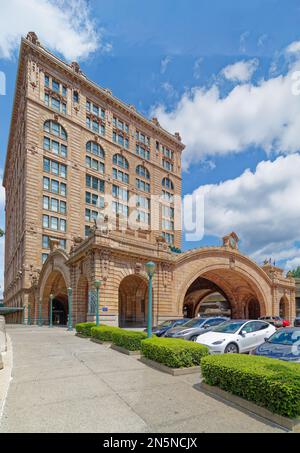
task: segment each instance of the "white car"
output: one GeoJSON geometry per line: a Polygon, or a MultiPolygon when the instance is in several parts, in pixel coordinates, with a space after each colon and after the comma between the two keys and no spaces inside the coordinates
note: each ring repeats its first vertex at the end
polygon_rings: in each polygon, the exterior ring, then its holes
{"type": "Polygon", "coordinates": [[[236,353],[244,353],[249,352],[264,342],[268,338],[276,332],[276,328],[272,325],[266,322],[258,320],[256,321],[252,320],[248,321],[242,320],[234,320],[223,323],[211,331],[201,335],[197,338],[196,342],[208,347],[211,354],[236,353]]]}

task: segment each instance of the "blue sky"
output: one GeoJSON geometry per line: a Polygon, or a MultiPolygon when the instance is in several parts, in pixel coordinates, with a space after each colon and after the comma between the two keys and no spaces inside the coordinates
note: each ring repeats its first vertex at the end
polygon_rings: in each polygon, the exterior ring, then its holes
{"type": "MultiPolygon", "coordinates": [[[[290,98],[288,92],[288,77],[297,70],[300,57],[299,44],[300,2],[295,0],[191,0],[108,0],[11,0],[0,14],[0,70],[6,74],[6,96],[0,96],[0,169],[3,169],[17,66],[17,52],[20,36],[31,29],[35,30],[42,42],[67,61],[76,58],[89,78],[112,90],[115,95],[138,108],[144,115],[149,116],[155,112],[162,125],[174,132],[179,129],[187,146],[185,170],[183,176],[183,195],[191,194],[195,191],[206,192],[205,223],[206,236],[198,243],[184,243],[184,249],[206,244],[219,244],[220,237],[234,228],[241,238],[241,248],[259,261],[270,256],[283,266],[292,267],[300,264],[299,242],[300,238],[297,192],[300,188],[296,170],[300,170],[298,140],[296,122],[300,116],[297,97],[290,98]],[[78,20],[72,13],[79,8],[82,13],[78,20]],[[193,127],[186,126],[192,121],[193,127]]],[[[3,198],[2,194],[0,225],[4,226],[3,198]]]]}

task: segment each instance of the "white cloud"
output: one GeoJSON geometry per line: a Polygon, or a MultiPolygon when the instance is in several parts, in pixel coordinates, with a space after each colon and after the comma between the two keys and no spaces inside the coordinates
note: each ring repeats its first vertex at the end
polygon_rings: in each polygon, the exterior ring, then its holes
{"type": "Polygon", "coordinates": [[[171,63],[172,59],[170,56],[166,56],[166,57],[162,59],[161,64],[161,74],[165,74],[170,63],[171,63]]]}
{"type": "Polygon", "coordinates": [[[60,53],[68,60],[74,60],[87,57],[92,52],[99,48],[104,51],[109,50],[109,46],[102,43],[102,31],[97,29],[96,25],[92,19],[87,0],[11,0],[9,1],[1,2],[0,27],[0,58],[12,58],[19,44],[20,37],[26,35],[28,31],[35,31],[40,39],[42,45],[60,53]]]}
{"type": "Polygon", "coordinates": [[[299,54],[300,52],[300,41],[296,41],[292,43],[286,48],[286,53],[289,54],[299,54]]]}
{"type": "Polygon", "coordinates": [[[227,80],[235,82],[247,82],[250,80],[257,69],[259,63],[258,59],[252,59],[247,61],[243,60],[227,66],[222,70],[222,74],[227,80]]]}
{"type": "Polygon", "coordinates": [[[195,79],[200,79],[201,75],[202,64],[203,62],[203,58],[201,57],[196,60],[194,64],[194,74],[193,74],[195,79]]]}
{"type": "Polygon", "coordinates": [[[240,36],[240,40],[239,45],[240,43],[239,50],[243,53],[247,52],[246,51],[246,43],[250,35],[250,32],[248,31],[244,31],[240,36]]]}
{"type": "Polygon", "coordinates": [[[264,161],[259,164],[254,172],[247,170],[237,178],[212,185],[205,185],[195,190],[199,194],[205,194],[205,234],[220,237],[234,230],[239,236],[242,242],[242,249],[259,262],[263,262],[265,258],[271,257],[277,261],[286,260],[292,261],[300,258],[300,252],[295,242],[300,241],[300,177],[300,154],[296,153],[285,157],[279,157],[274,161],[264,161]]]}
{"type": "Polygon", "coordinates": [[[266,153],[275,152],[292,153],[300,150],[300,136],[299,132],[300,116],[300,98],[292,93],[296,82],[292,78],[293,74],[299,67],[299,62],[294,62],[287,74],[263,80],[256,84],[238,84],[224,97],[216,83],[210,88],[201,87],[195,88],[183,95],[174,110],[168,111],[162,104],[153,109],[152,115],[158,117],[162,126],[172,132],[180,131],[186,147],[183,157],[183,168],[187,169],[192,163],[198,162],[215,155],[225,155],[231,153],[242,153],[251,146],[263,149],[266,153]]]}
{"type": "Polygon", "coordinates": [[[257,46],[261,48],[262,46],[263,48],[265,44],[268,39],[268,35],[266,34],[261,34],[263,35],[259,36],[257,43],[257,46]]]}

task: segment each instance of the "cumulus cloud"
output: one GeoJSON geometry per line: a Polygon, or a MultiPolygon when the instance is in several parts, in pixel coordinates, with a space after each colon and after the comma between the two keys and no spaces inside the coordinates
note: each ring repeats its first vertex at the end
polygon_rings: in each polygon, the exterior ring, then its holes
{"type": "Polygon", "coordinates": [[[295,41],[289,45],[286,49],[286,53],[289,54],[299,54],[300,52],[300,41],[295,41]]]}
{"type": "Polygon", "coordinates": [[[247,61],[243,60],[227,66],[222,70],[222,75],[228,80],[234,82],[247,82],[251,79],[257,68],[259,63],[258,59],[255,58],[247,61]]]}
{"type": "Polygon", "coordinates": [[[187,149],[183,155],[183,166],[185,170],[192,164],[216,155],[225,155],[229,153],[240,153],[252,146],[263,149],[267,153],[273,152],[288,153],[300,151],[299,129],[300,119],[300,103],[299,96],[295,96],[295,80],[293,76],[299,68],[299,62],[295,61],[290,67],[286,74],[259,81],[257,84],[251,83],[236,85],[226,96],[222,95],[219,87],[215,84],[209,88],[198,87],[184,93],[174,109],[170,111],[163,105],[157,105],[151,113],[158,118],[163,127],[173,132],[180,131],[187,149]]]}
{"type": "Polygon", "coordinates": [[[91,16],[87,0],[12,0],[1,2],[0,27],[0,57],[8,59],[13,57],[15,51],[19,44],[20,37],[26,35],[28,31],[36,31],[42,44],[51,49],[60,53],[68,60],[73,60],[85,58],[92,52],[99,48],[104,51],[110,50],[110,45],[103,42],[102,32],[98,30],[91,16]]]}
{"type": "Polygon", "coordinates": [[[259,262],[271,257],[277,261],[288,261],[290,265],[300,258],[300,253],[296,243],[300,240],[300,195],[300,154],[296,153],[285,157],[281,156],[274,161],[261,161],[254,172],[247,170],[237,178],[217,184],[200,186],[195,192],[199,195],[204,194],[205,204],[205,234],[220,237],[234,230],[239,236],[242,242],[242,249],[259,262]]]}

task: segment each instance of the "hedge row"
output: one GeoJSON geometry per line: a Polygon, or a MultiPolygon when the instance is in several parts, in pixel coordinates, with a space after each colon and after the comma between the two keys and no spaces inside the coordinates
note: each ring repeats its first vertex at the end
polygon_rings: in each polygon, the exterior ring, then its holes
{"type": "Polygon", "coordinates": [[[92,338],[105,342],[112,342],[113,340],[113,334],[116,332],[121,331],[123,330],[117,327],[102,325],[101,325],[97,327],[93,327],[91,330],[91,334],[92,338]]]}
{"type": "Polygon", "coordinates": [[[172,368],[184,368],[196,366],[199,366],[202,358],[208,354],[208,348],[195,342],[190,342],[179,339],[173,339],[153,337],[153,338],[142,341],[141,350],[143,356],[149,359],[163,364],[172,368]]]}
{"type": "Polygon", "coordinates": [[[113,332],[112,337],[113,343],[117,346],[122,347],[130,351],[139,351],[141,348],[141,342],[147,338],[147,335],[143,332],[133,331],[129,331],[121,329],[118,330],[120,331],[113,332]]]}
{"type": "Polygon", "coordinates": [[[217,386],[222,389],[266,408],[274,413],[288,417],[293,418],[300,416],[300,368],[299,364],[289,363],[273,359],[250,355],[223,355],[221,356],[209,356],[204,358],[201,363],[202,374],[204,382],[212,386],[217,386]]]}
{"type": "Polygon", "coordinates": [[[89,337],[91,336],[91,329],[97,325],[94,323],[80,323],[75,326],[75,328],[77,333],[84,336],[89,337]]]}

